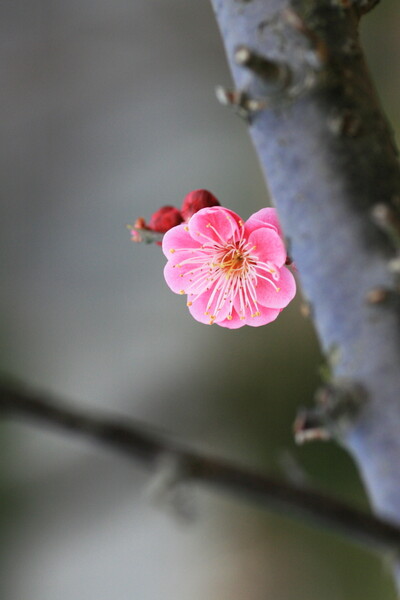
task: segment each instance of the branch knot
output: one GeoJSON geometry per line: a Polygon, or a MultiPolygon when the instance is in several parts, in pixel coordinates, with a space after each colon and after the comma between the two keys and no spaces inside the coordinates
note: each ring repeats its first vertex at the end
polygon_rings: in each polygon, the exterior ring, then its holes
{"type": "Polygon", "coordinates": [[[296,443],[301,444],[308,441],[336,439],[340,440],[351,426],[354,419],[366,399],[366,392],[359,384],[343,379],[324,385],[318,389],[315,395],[316,407],[300,410],[294,422],[294,434],[296,443]]]}

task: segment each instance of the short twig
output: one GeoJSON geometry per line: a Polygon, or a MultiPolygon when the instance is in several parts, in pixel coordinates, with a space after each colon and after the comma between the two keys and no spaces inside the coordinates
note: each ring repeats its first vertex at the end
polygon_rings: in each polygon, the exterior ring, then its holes
{"type": "Polygon", "coordinates": [[[255,52],[243,44],[235,48],[234,59],[237,65],[247,68],[254,73],[270,86],[280,89],[288,83],[290,76],[287,65],[275,62],[255,52]]]}

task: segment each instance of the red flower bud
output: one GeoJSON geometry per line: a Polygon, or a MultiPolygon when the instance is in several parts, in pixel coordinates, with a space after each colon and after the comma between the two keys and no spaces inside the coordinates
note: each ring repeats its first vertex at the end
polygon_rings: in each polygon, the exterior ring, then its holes
{"type": "Polygon", "coordinates": [[[181,212],[182,216],[185,221],[188,221],[190,217],[201,209],[208,207],[219,206],[220,204],[213,194],[208,191],[204,189],[198,189],[200,190],[195,190],[186,195],[183,201],[181,212]]]}
{"type": "Polygon", "coordinates": [[[159,209],[151,216],[149,224],[150,229],[157,232],[164,233],[171,229],[173,227],[182,223],[183,219],[182,215],[178,209],[172,206],[164,206],[159,209]]]}
{"type": "Polygon", "coordinates": [[[147,226],[144,218],[142,217],[138,217],[140,218],[137,218],[133,227],[135,230],[142,229],[148,229],[148,226],[147,226]]]}

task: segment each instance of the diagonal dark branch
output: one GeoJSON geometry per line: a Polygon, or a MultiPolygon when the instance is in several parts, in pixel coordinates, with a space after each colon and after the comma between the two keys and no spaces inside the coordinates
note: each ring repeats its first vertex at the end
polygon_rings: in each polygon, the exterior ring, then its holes
{"type": "Polygon", "coordinates": [[[340,533],[353,542],[373,549],[397,554],[400,548],[400,529],[389,522],[358,510],[318,492],[298,487],[221,459],[196,453],[171,440],[152,429],[134,421],[117,420],[113,418],[96,416],[80,410],[72,409],[44,394],[30,391],[16,384],[4,383],[0,385],[0,411],[4,418],[22,419],[76,434],[122,453],[148,469],[156,466],[160,457],[167,456],[174,460],[183,479],[194,481],[227,494],[240,497],[263,508],[305,520],[312,524],[320,525],[340,533]]]}

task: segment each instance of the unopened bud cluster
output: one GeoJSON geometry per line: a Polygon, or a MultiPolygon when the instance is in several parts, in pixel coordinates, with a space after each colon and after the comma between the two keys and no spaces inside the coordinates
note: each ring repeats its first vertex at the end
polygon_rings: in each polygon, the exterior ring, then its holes
{"type": "Polygon", "coordinates": [[[157,236],[155,235],[153,240],[151,240],[152,233],[157,234],[163,234],[178,225],[189,220],[191,216],[201,209],[220,205],[219,201],[208,190],[202,189],[191,191],[186,195],[183,201],[181,209],[169,205],[161,207],[151,216],[148,225],[142,217],[138,218],[133,227],[129,227],[132,241],[139,242],[146,241],[156,241],[159,243],[157,236]]]}

